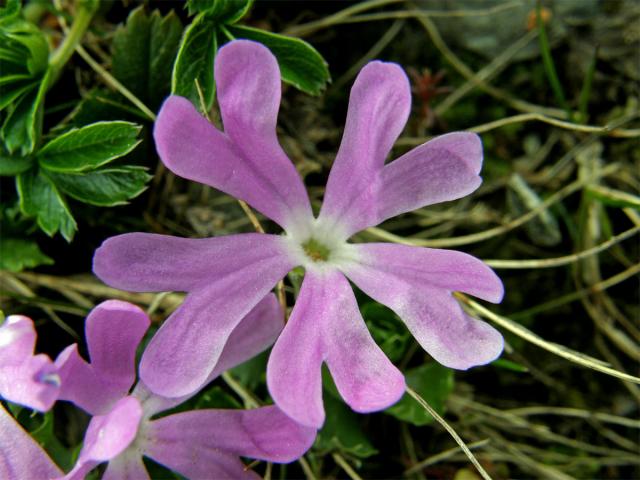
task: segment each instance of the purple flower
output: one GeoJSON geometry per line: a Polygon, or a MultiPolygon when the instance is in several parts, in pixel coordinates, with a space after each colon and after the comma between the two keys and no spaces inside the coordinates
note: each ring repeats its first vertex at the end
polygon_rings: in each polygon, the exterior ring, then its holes
{"type": "Polygon", "coordinates": [[[36,333],[33,322],[30,318],[18,315],[13,315],[6,318],[5,322],[0,327],[0,397],[11,402],[20,404],[39,411],[46,411],[50,409],[58,397],[60,385],[60,380],[53,363],[48,356],[43,354],[33,355],[36,341],[36,333]]]}
{"type": "MultiPolygon", "coordinates": [[[[238,455],[276,462],[290,462],[302,455],[313,443],[316,433],[314,429],[298,425],[273,405],[252,410],[224,410],[204,409],[173,414],[156,419],[152,417],[181,403],[191,397],[164,398],[151,393],[141,381],[128,393],[135,380],[135,352],[149,325],[149,317],[136,306],[111,299],[99,305],[86,318],[86,335],[91,364],[79,357],[76,345],[70,346],[61,353],[57,360],[62,383],[60,398],[69,400],[93,415],[86,432],[82,448],[75,466],[64,478],[81,479],[99,463],[109,462],[103,479],[149,479],[143,463],[144,455],[189,478],[258,478],[256,474],[246,470],[238,455]]],[[[260,302],[239,324],[229,337],[216,366],[205,381],[210,381],[221,372],[246,360],[272,344],[282,327],[282,311],[271,293],[260,302]]],[[[174,361],[168,354],[166,361],[174,361]]]]}
{"type": "Polygon", "coordinates": [[[153,391],[167,396],[183,395],[198,387],[214,368],[227,338],[244,315],[293,267],[304,266],[306,274],[290,319],[272,350],[267,369],[268,388],[280,409],[302,424],[317,427],[323,424],[321,365],[325,361],[344,400],[357,412],[381,410],[399,400],[405,389],[404,377],[374,342],[360,314],[348,278],[367,294],[396,312],[425,350],[445,366],[462,369],[491,362],[503,349],[502,335],[486,323],[468,317],[450,293],[459,290],[496,303],[503,297],[503,285],[493,271],[476,258],[460,252],[384,244],[349,244],[350,235],[394,216],[430,204],[461,198],[481,184],[482,144],[477,134],[453,133],[433,139],[385,166],[385,159],[409,116],[411,96],[407,77],[397,64],[373,62],[364,67],[352,88],[344,136],[328,181],[321,213],[315,219],[304,187],[294,166],[277,143],[276,124],[280,98],[280,76],[276,59],[265,47],[250,41],[233,41],[219,51],[214,74],[225,133],[216,129],[184,98],[172,96],[163,104],[154,131],[158,152],[165,165],[176,174],[211,186],[241,199],[283,227],[286,235],[245,234],[203,239],[187,239],[137,232],[110,238],[95,252],[94,272],[110,286],[135,291],[188,291],[184,304],[167,320],[149,345],[141,361],[141,376],[153,391]]]}
{"type": "MultiPolygon", "coordinates": [[[[5,321],[0,327],[0,397],[11,402],[20,404],[39,411],[45,411],[51,408],[59,394],[60,382],[53,362],[44,354],[33,355],[36,339],[36,333],[33,322],[29,317],[16,315],[7,317],[5,321]]],[[[0,404],[0,478],[8,480],[37,479],[47,479],[56,477],[63,474],[42,449],[0,404]]]]}

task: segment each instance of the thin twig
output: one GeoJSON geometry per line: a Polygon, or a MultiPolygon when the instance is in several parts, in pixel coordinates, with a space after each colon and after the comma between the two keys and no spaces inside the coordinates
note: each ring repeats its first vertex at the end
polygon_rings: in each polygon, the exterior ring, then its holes
{"type": "Polygon", "coordinates": [[[358,474],[344,458],[344,457],[337,452],[333,452],[332,456],[334,460],[347,474],[352,480],[363,480],[358,474]]]}
{"type": "Polygon", "coordinates": [[[125,97],[142,112],[144,113],[149,120],[154,121],[156,120],[156,115],[140,100],[136,96],[92,58],[90,54],[80,45],[75,48],[78,53],[92,69],[101,76],[106,83],[125,97]]]}
{"type": "Polygon", "coordinates": [[[448,432],[460,447],[462,450],[479,472],[483,479],[487,480],[491,480],[491,478],[478,461],[468,447],[453,428],[416,392],[414,390],[407,386],[407,393],[413,398],[448,432]]]}
{"type": "Polygon", "coordinates": [[[282,33],[297,37],[303,37],[311,34],[321,29],[330,27],[342,23],[342,21],[359,13],[376,8],[382,7],[394,3],[398,3],[405,0],[370,0],[364,2],[358,3],[333,14],[315,21],[304,24],[292,26],[284,30],[282,33]]]}
{"type": "Polygon", "coordinates": [[[596,254],[606,250],[612,246],[629,238],[640,231],[640,227],[636,226],[592,248],[566,256],[544,259],[518,260],[488,259],[482,260],[488,265],[497,269],[515,269],[538,268],[548,268],[566,265],[596,254]]]}
{"type": "MultiPolygon", "coordinates": [[[[454,447],[427,458],[419,462],[412,466],[403,473],[406,475],[411,475],[426,467],[448,459],[460,452],[460,447],[454,447]]],[[[470,450],[486,446],[490,443],[490,439],[487,438],[467,445],[470,450]]]]}
{"type": "Polygon", "coordinates": [[[633,264],[632,266],[621,272],[606,279],[588,286],[584,288],[528,309],[514,313],[511,316],[521,318],[526,317],[581,299],[589,295],[601,292],[625,280],[634,276],[640,272],[640,264],[633,264]]]}
{"type": "Polygon", "coordinates": [[[245,408],[258,408],[260,405],[260,401],[250,392],[245,388],[227,371],[222,373],[222,377],[225,382],[243,401],[245,405],[245,408]]]}
{"type": "Polygon", "coordinates": [[[603,362],[561,345],[546,341],[521,325],[505,317],[495,314],[483,306],[462,294],[456,294],[456,296],[482,316],[492,321],[527,341],[572,362],[618,378],[624,381],[636,383],[640,383],[640,378],[627,374],[606,366],[603,362]]]}

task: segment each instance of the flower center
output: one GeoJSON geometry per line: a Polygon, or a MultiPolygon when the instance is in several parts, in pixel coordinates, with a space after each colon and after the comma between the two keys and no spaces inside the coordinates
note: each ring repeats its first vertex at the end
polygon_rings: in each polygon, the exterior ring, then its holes
{"type": "Polygon", "coordinates": [[[301,245],[306,255],[314,262],[324,262],[328,260],[332,251],[328,247],[314,239],[315,238],[311,238],[301,245]]]}

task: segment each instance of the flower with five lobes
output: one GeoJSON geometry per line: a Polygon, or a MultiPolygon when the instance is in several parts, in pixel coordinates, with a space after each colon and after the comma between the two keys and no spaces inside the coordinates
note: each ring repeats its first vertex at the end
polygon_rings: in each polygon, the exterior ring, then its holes
{"type": "Polygon", "coordinates": [[[293,419],[307,426],[320,427],[323,423],[321,364],[326,363],[342,397],[355,411],[370,412],[386,408],[401,397],[405,389],[404,377],[374,342],[360,314],[349,279],[366,294],[395,311],[428,354],[447,367],[465,369],[493,361],[503,350],[503,336],[489,325],[466,315],[451,293],[458,290],[497,303],[504,296],[502,283],[492,270],[476,258],[460,252],[379,243],[352,244],[347,241],[355,233],[397,215],[428,205],[459,198],[473,192],[481,183],[482,146],[478,135],[458,132],[437,137],[385,165],[385,159],[404,126],[410,112],[411,96],[408,78],[397,64],[374,61],[362,68],[351,91],[345,132],[327,184],[323,205],[317,218],[313,214],[306,191],[297,171],[278,143],[276,127],[281,91],[278,62],[266,47],[248,40],[231,41],[218,52],[214,70],[224,133],[213,127],[186,99],[173,95],[164,102],[155,125],[154,136],[161,161],[177,175],[211,186],[243,200],[284,228],[284,235],[241,234],[199,240],[144,233],[123,234],[106,240],[94,256],[94,272],[110,286],[135,291],[187,291],[188,297],[152,339],[141,361],[141,377],[152,391],[165,396],[184,395],[199,387],[215,366],[225,342],[239,321],[291,268],[303,266],[306,274],[290,318],[271,352],[267,369],[268,388],[276,404],[293,419]]]}
{"type": "MultiPolygon", "coordinates": [[[[151,418],[189,399],[192,395],[176,398],[163,398],[151,393],[141,381],[130,391],[136,376],[136,350],[149,326],[149,317],[138,307],[121,301],[109,300],[97,306],[86,319],[85,328],[91,364],[81,358],[75,344],[64,350],[56,360],[61,380],[60,400],[69,400],[92,415],[76,465],[64,478],[68,480],[79,480],[100,463],[109,462],[102,479],[137,480],[150,478],[143,464],[144,455],[188,478],[259,479],[258,475],[247,469],[237,456],[245,456],[280,463],[293,461],[305,453],[315,439],[316,430],[296,423],[272,405],[251,410],[230,410],[202,409],[171,414],[157,419],[151,418]]],[[[205,383],[209,382],[223,371],[245,361],[271,345],[283,327],[283,315],[274,295],[270,294],[260,302],[240,323],[228,339],[216,367],[210,374],[205,383]]]]}

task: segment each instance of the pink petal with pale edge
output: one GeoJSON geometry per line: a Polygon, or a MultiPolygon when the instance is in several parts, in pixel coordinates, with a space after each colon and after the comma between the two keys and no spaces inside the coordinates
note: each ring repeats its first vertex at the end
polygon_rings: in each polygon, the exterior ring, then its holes
{"type": "Polygon", "coordinates": [[[253,472],[242,472],[244,466],[236,457],[241,456],[273,462],[284,463],[290,462],[302,456],[311,446],[316,436],[315,429],[304,427],[290,419],[274,406],[269,406],[251,410],[202,410],[180,413],[161,418],[150,423],[146,433],[145,454],[160,463],[190,478],[255,478],[253,472]]]}
{"type": "Polygon", "coordinates": [[[140,375],[145,384],[156,394],[169,397],[178,397],[192,393],[204,385],[215,366],[230,335],[239,323],[295,264],[288,253],[285,241],[282,237],[260,234],[248,234],[216,238],[219,249],[209,250],[209,258],[202,256],[200,262],[209,266],[208,281],[189,294],[183,303],[164,323],[150,342],[143,355],[140,366],[140,375]]]}
{"type": "Polygon", "coordinates": [[[366,294],[395,311],[405,323],[421,346],[439,362],[450,368],[465,369],[490,362],[499,356],[503,348],[503,339],[500,333],[488,324],[467,316],[457,301],[451,296],[451,291],[462,291],[493,302],[499,302],[503,295],[502,283],[492,270],[476,258],[460,252],[385,244],[365,244],[356,246],[360,254],[359,261],[342,265],[341,270],[366,294]]]}
{"type": "Polygon", "coordinates": [[[242,40],[232,42],[220,49],[216,57],[215,72],[218,99],[225,132],[220,132],[203,117],[187,99],[172,95],[163,104],[154,128],[154,136],[160,157],[167,167],[179,176],[204,183],[243,200],[286,229],[291,228],[299,216],[311,217],[311,210],[306,190],[295,168],[280,146],[276,134],[276,125],[280,99],[280,73],[276,59],[267,48],[256,42],[242,40]]]}
{"type": "Polygon", "coordinates": [[[56,361],[59,370],[62,383],[60,399],[71,401],[79,407],[93,415],[103,414],[111,410],[115,402],[127,395],[136,378],[136,350],[151,323],[148,317],[138,306],[116,300],[110,300],[102,303],[93,309],[88,316],[85,323],[85,331],[91,363],[87,363],[78,353],[76,345],[69,346],[61,353],[56,361]]]}
{"type": "Polygon", "coordinates": [[[339,391],[346,403],[358,412],[370,412],[384,409],[400,399],[405,389],[404,377],[388,359],[372,339],[361,316],[352,290],[345,277],[337,271],[327,271],[318,274],[307,271],[300,293],[290,319],[272,351],[267,368],[267,379],[270,392],[276,403],[284,412],[302,424],[318,428],[324,422],[324,411],[322,403],[321,372],[320,368],[322,361],[326,361],[339,391]]]}
{"type": "Polygon", "coordinates": [[[349,234],[354,233],[369,225],[375,215],[377,200],[372,188],[394,143],[404,127],[410,111],[411,97],[409,82],[402,68],[397,64],[376,61],[368,63],[360,72],[351,90],[346,123],[341,144],[329,176],[320,218],[338,219],[349,228],[349,234]]]}
{"type": "MultiPolygon", "coordinates": [[[[273,344],[284,326],[284,316],[274,294],[270,293],[247,315],[233,331],[224,347],[217,364],[204,383],[203,388],[223,372],[247,361],[273,344]]],[[[133,395],[141,401],[146,417],[180,404],[195,395],[198,391],[191,394],[176,398],[161,397],[153,394],[143,382],[139,382],[134,391],[133,395]]]]}
{"type": "Polygon", "coordinates": [[[77,480],[81,479],[96,466],[103,462],[109,461],[115,458],[126,450],[136,437],[142,416],[142,408],[138,400],[130,395],[119,400],[108,414],[92,417],[84,437],[83,446],[75,466],[64,478],[68,480],[77,480]]]}

